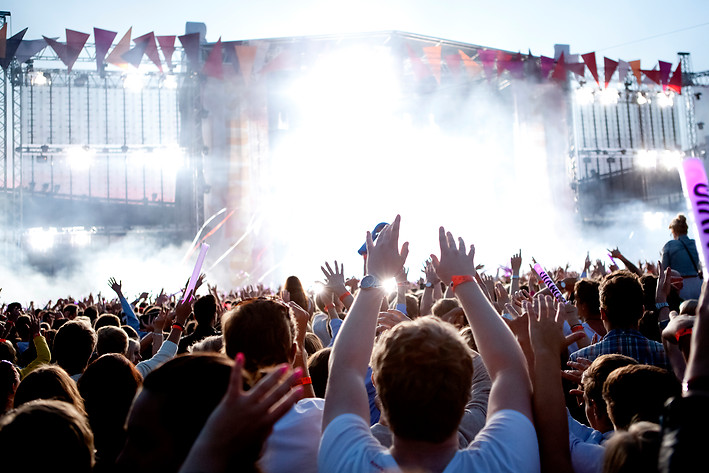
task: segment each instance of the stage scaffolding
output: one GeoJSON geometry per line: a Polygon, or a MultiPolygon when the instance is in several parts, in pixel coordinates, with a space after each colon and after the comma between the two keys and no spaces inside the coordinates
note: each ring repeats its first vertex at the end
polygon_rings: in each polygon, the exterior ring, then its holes
{"type": "Polygon", "coordinates": [[[49,47],[21,65],[15,59],[3,74],[0,86],[0,134],[2,158],[1,183],[4,253],[11,260],[18,261],[27,247],[27,233],[42,228],[62,233],[81,228],[96,240],[133,232],[153,235],[163,244],[181,241],[191,236],[203,221],[203,202],[201,108],[198,75],[186,67],[180,47],[175,52],[175,67],[166,73],[150,72],[148,63],[138,72],[118,70],[96,70],[93,44],[86,44],[71,73],[49,47]]]}

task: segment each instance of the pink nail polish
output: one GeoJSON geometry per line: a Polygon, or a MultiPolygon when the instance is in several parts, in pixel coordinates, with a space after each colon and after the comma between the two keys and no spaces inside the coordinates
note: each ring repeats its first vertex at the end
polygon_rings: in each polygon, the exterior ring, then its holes
{"type": "Polygon", "coordinates": [[[236,356],[236,361],[239,363],[243,363],[244,361],[244,354],[242,353],[238,353],[236,356]]]}
{"type": "Polygon", "coordinates": [[[298,378],[302,377],[303,371],[303,369],[299,367],[300,368],[296,368],[296,370],[294,372],[294,376],[298,378]]]}

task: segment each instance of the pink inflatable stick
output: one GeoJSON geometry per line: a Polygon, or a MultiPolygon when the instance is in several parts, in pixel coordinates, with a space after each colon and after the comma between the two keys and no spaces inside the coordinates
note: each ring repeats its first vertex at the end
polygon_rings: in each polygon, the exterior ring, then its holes
{"type": "Polygon", "coordinates": [[[709,266],[709,184],[703,162],[700,158],[687,158],[682,163],[682,182],[686,196],[690,203],[692,209],[703,260],[705,269],[709,266]]]}
{"type": "Polygon", "coordinates": [[[200,275],[201,271],[209,246],[207,243],[203,243],[201,246],[199,255],[196,262],[194,269],[187,288],[183,296],[182,302],[185,302],[187,298],[190,293],[195,287],[200,275]]]}
{"type": "Polygon", "coordinates": [[[540,263],[534,263],[534,269],[539,277],[546,285],[559,302],[563,303],[567,303],[567,302],[563,295],[551,278],[544,270],[540,263]]]}

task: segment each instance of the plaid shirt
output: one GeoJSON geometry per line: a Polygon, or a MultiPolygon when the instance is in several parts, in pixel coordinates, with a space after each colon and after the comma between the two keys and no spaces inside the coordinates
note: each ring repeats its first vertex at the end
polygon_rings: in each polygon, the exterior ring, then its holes
{"type": "Polygon", "coordinates": [[[615,329],[608,332],[600,342],[588,346],[573,353],[569,357],[571,361],[576,361],[579,357],[588,359],[592,361],[599,356],[606,354],[622,354],[633,358],[641,364],[653,365],[671,371],[671,366],[661,343],[648,339],[636,330],[627,330],[615,329]]]}

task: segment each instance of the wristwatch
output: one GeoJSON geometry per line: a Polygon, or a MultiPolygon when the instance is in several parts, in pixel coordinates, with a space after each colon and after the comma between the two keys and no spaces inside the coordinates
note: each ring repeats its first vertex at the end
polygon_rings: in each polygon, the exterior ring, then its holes
{"type": "Polygon", "coordinates": [[[374,275],[369,274],[364,276],[360,283],[360,289],[378,288],[382,287],[381,283],[374,275]]]}
{"type": "Polygon", "coordinates": [[[435,283],[430,282],[426,282],[425,285],[426,288],[433,288],[434,284],[435,283]]]}

